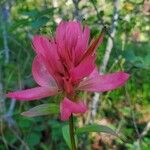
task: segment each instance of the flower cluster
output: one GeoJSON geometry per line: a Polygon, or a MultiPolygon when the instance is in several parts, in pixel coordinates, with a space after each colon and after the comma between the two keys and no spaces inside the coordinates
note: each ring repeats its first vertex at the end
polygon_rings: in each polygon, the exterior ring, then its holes
{"type": "Polygon", "coordinates": [[[55,95],[61,92],[63,93],[64,97],[60,104],[61,120],[68,120],[71,114],[83,113],[87,111],[87,108],[83,101],[78,97],[77,93],[78,91],[101,92],[112,90],[117,88],[123,85],[127,80],[129,76],[127,73],[122,72],[118,72],[110,74],[102,75],[99,74],[96,68],[95,62],[96,56],[96,50],[99,45],[102,42],[104,33],[102,32],[98,38],[93,39],[89,43],[90,34],[90,30],[88,26],[85,26],[83,30],[81,23],[73,21],[68,22],[61,22],[56,29],[56,33],[54,38],[50,38],[43,36],[38,35],[34,36],[33,41],[33,45],[36,55],[33,61],[32,69],[32,73],[34,78],[38,85],[37,87],[25,90],[7,93],[7,97],[14,98],[18,100],[35,100],[40,99],[46,97],[55,95]]]}

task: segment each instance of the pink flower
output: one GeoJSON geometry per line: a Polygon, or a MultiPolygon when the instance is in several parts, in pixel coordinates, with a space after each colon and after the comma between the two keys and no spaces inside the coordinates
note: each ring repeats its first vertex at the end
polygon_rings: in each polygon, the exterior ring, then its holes
{"type": "Polygon", "coordinates": [[[87,111],[87,108],[83,101],[78,99],[76,94],[78,90],[82,91],[101,92],[112,90],[117,88],[121,86],[126,82],[129,77],[128,73],[120,72],[104,75],[99,75],[95,65],[95,61],[96,57],[95,52],[97,48],[101,43],[103,39],[103,33],[97,38],[92,40],[89,45],[90,30],[88,26],[83,29],[80,23],[71,21],[69,22],[61,22],[58,26],[56,32],[55,38],[51,39],[43,36],[34,35],[33,42],[33,46],[36,53],[33,63],[32,68],[32,72],[34,79],[39,86],[31,89],[7,93],[7,97],[14,98],[20,100],[35,100],[40,99],[46,97],[55,95],[61,92],[64,94],[64,99],[60,102],[61,120],[68,120],[71,114],[83,113],[87,111]]]}

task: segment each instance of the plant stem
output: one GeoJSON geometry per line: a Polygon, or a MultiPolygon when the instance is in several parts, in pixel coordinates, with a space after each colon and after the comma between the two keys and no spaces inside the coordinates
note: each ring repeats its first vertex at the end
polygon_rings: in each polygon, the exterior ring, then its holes
{"type": "Polygon", "coordinates": [[[72,113],[69,119],[69,126],[70,134],[71,144],[72,150],[76,150],[76,147],[74,133],[74,127],[73,116],[72,113]]]}

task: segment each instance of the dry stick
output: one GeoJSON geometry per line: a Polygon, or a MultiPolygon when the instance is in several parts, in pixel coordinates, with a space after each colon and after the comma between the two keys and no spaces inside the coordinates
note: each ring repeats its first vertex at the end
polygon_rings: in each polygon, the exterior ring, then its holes
{"type": "MultiPolygon", "coordinates": [[[[129,93],[126,86],[125,87],[126,98],[129,104],[129,106],[131,110],[130,110],[133,123],[134,128],[136,132],[138,139],[136,144],[134,145],[140,147],[141,137],[145,135],[145,134],[144,131],[140,134],[137,126],[136,119],[134,111],[132,107],[131,100],[129,93]],[[143,133],[144,135],[142,135],[143,133]]],[[[143,130],[147,130],[147,129],[148,127],[148,130],[149,130],[150,126],[150,124],[143,130]]],[[[149,132],[147,131],[145,131],[147,132],[149,132]]]]}
{"type": "Polygon", "coordinates": [[[119,0],[114,0],[114,13],[112,23],[110,34],[111,38],[110,36],[108,39],[107,45],[104,57],[102,64],[100,68],[102,73],[106,72],[105,71],[110,57],[111,51],[113,47],[113,42],[112,38],[113,40],[116,32],[116,27],[118,23],[119,11],[119,0]]]}
{"type": "MultiPolygon", "coordinates": [[[[5,59],[5,63],[8,63],[9,61],[9,50],[7,42],[7,34],[5,26],[3,22],[4,22],[4,15],[1,16],[3,17],[3,18],[0,18],[1,19],[0,22],[1,20],[1,25],[3,28],[3,33],[2,31],[3,39],[4,49],[5,59]]],[[[0,66],[0,113],[3,114],[5,113],[6,109],[5,104],[5,100],[3,92],[3,88],[2,77],[2,66],[0,66]]],[[[3,10],[1,8],[0,10],[2,14],[3,14],[3,10]]]]}
{"type": "MultiPolygon", "coordinates": [[[[9,9],[5,7],[8,7],[6,2],[3,6],[3,9],[1,10],[3,19],[3,25],[2,23],[3,31],[3,42],[4,46],[5,60],[5,64],[8,64],[9,62],[9,56],[10,50],[8,44],[8,34],[6,28],[6,24],[8,23],[9,15],[10,7],[9,9]]],[[[13,111],[15,106],[16,100],[13,99],[10,104],[10,106],[8,111],[5,115],[4,113],[6,112],[3,112],[4,115],[2,116],[4,120],[8,123],[9,126],[14,126],[15,124],[15,122],[13,118],[12,117],[13,111]]],[[[2,91],[1,89],[0,91],[2,91]]]]}
{"type": "Polygon", "coordinates": [[[74,12],[74,17],[77,21],[81,21],[82,19],[82,18],[79,12],[79,8],[78,3],[79,5],[79,0],[72,0],[74,5],[74,9],[75,7],[74,12]]]}
{"type": "Polygon", "coordinates": [[[5,99],[3,93],[3,89],[2,76],[2,69],[0,64],[0,114],[4,114],[6,110],[5,103],[5,99]]]}
{"type": "Polygon", "coordinates": [[[9,127],[11,127],[16,126],[16,122],[12,117],[14,110],[16,102],[16,100],[15,99],[11,99],[11,101],[9,109],[7,113],[3,115],[3,119],[8,123],[9,127]]]}
{"type": "Polygon", "coordinates": [[[134,127],[137,135],[140,140],[140,135],[136,122],[135,114],[132,107],[131,100],[129,93],[125,84],[125,88],[126,98],[129,104],[131,111],[131,115],[134,127]]]}
{"type": "Polygon", "coordinates": [[[3,25],[3,38],[4,46],[5,60],[5,64],[8,64],[9,62],[9,54],[10,50],[9,49],[7,39],[7,33],[5,25],[3,25]]]}
{"type": "MultiPolygon", "coordinates": [[[[3,126],[3,117],[1,115],[3,115],[6,111],[5,98],[3,92],[3,84],[2,80],[3,82],[2,77],[3,79],[2,70],[2,65],[0,64],[0,128],[1,138],[5,146],[6,150],[8,150],[8,145],[4,135],[3,130],[4,129],[3,126]]],[[[0,21],[1,24],[2,22],[2,18],[0,18],[1,23],[0,21]]],[[[0,10],[1,12],[3,11],[1,10],[0,10]]]]}
{"type": "MultiPolygon", "coordinates": [[[[112,23],[110,34],[110,37],[108,38],[107,45],[105,53],[102,64],[100,68],[100,73],[103,74],[105,72],[110,56],[113,46],[113,41],[116,31],[116,27],[118,22],[119,12],[118,14],[119,8],[119,0],[114,0],[114,13],[112,23]]],[[[94,93],[94,94],[91,106],[90,118],[89,123],[93,123],[94,122],[94,118],[95,118],[98,107],[98,103],[101,98],[102,94],[103,93],[94,93]]]]}
{"type": "Polygon", "coordinates": [[[148,131],[149,133],[150,127],[150,121],[149,121],[143,131],[140,135],[140,138],[139,136],[136,142],[136,144],[139,148],[140,145],[140,142],[142,138],[146,135],[147,135],[148,131]]]}
{"type": "Polygon", "coordinates": [[[97,17],[99,21],[99,24],[103,26],[104,28],[105,24],[99,13],[99,12],[95,3],[97,1],[93,0],[90,0],[96,12],[97,17]]]}
{"type": "Polygon", "coordinates": [[[113,37],[111,35],[109,30],[107,30],[107,27],[103,19],[100,15],[94,0],[90,0],[96,12],[97,17],[99,21],[98,22],[99,25],[102,25],[103,28],[105,28],[105,32],[109,37],[110,38],[111,38],[113,42],[113,37]]]}
{"type": "MultiPolygon", "coordinates": [[[[3,83],[3,77],[2,64],[0,64],[0,113],[3,114],[6,112],[5,101],[5,99],[3,91],[4,86],[3,83]]],[[[0,26],[4,27],[3,28],[3,33],[2,31],[3,35],[2,33],[3,37],[3,39],[4,49],[5,54],[6,58],[5,56],[6,60],[5,58],[5,63],[7,63],[9,59],[9,56],[6,54],[8,54],[7,49],[8,51],[7,38],[6,33],[3,22],[4,22],[4,17],[2,14],[0,17],[0,26]]],[[[4,9],[0,8],[0,11],[3,15],[3,10],[4,9]]]]}
{"type": "Polygon", "coordinates": [[[140,135],[141,139],[143,137],[149,132],[150,128],[150,121],[149,121],[143,131],[140,135]]]}
{"type": "Polygon", "coordinates": [[[2,11],[1,9],[2,15],[2,23],[3,21],[2,25],[3,33],[2,31],[3,39],[4,50],[5,58],[5,62],[6,64],[9,63],[9,53],[10,51],[8,45],[8,34],[6,28],[6,24],[8,23],[9,13],[9,9],[7,3],[5,3],[2,7],[2,11]]]}

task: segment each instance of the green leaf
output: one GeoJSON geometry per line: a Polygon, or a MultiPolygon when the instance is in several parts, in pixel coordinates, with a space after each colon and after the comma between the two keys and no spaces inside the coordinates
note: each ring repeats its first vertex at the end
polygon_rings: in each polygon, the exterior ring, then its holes
{"type": "Polygon", "coordinates": [[[15,30],[20,27],[20,28],[23,27],[28,26],[30,24],[30,20],[28,19],[19,19],[21,20],[18,19],[17,21],[13,23],[11,27],[9,28],[9,32],[13,32],[15,30]]]}
{"type": "MultiPolygon", "coordinates": [[[[70,150],[71,150],[71,143],[69,129],[69,125],[66,125],[62,127],[62,129],[63,137],[70,150]]],[[[77,137],[75,134],[75,142],[77,146],[77,137]]]]}
{"type": "Polygon", "coordinates": [[[36,19],[31,22],[31,27],[34,28],[39,28],[44,25],[46,25],[46,24],[49,20],[49,18],[48,17],[44,17],[43,15],[43,17],[36,19]]]}
{"type": "Polygon", "coordinates": [[[26,11],[22,12],[22,15],[27,16],[33,18],[37,18],[41,17],[45,15],[52,15],[52,14],[55,9],[56,8],[48,8],[48,9],[40,11],[36,10],[38,9],[29,10],[31,11],[26,11]]]}
{"type": "Polygon", "coordinates": [[[19,122],[17,122],[19,127],[25,129],[29,129],[33,123],[33,121],[32,120],[28,118],[20,117],[18,121],[19,122]]]}
{"type": "Polygon", "coordinates": [[[42,11],[38,13],[38,17],[44,16],[47,15],[49,16],[53,14],[53,11],[56,9],[54,8],[49,8],[45,10],[42,10],[42,11]]]}
{"type": "Polygon", "coordinates": [[[31,133],[28,137],[27,135],[26,141],[28,145],[29,143],[29,146],[34,146],[40,143],[41,135],[40,133],[33,133],[35,132],[31,133]]]}
{"type": "Polygon", "coordinates": [[[25,12],[22,12],[22,15],[30,17],[37,17],[39,12],[38,11],[37,9],[33,9],[33,10],[25,12]]]}
{"type": "Polygon", "coordinates": [[[21,115],[29,117],[41,116],[45,115],[58,114],[59,114],[59,106],[55,104],[40,104],[42,105],[37,105],[39,106],[34,107],[27,111],[22,113],[21,115]]]}
{"type": "Polygon", "coordinates": [[[63,137],[70,150],[71,150],[71,143],[69,131],[69,125],[66,125],[62,127],[62,131],[63,137]]]}
{"type": "Polygon", "coordinates": [[[77,128],[75,133],[78,134],[80,134],[90,132],[102,132],[110,134],[118,137],[117,133],[115,131],[108,127],[103,125],[93,124],[91,125],[85,125],[84,127],[78,128],[77,128]]]}

